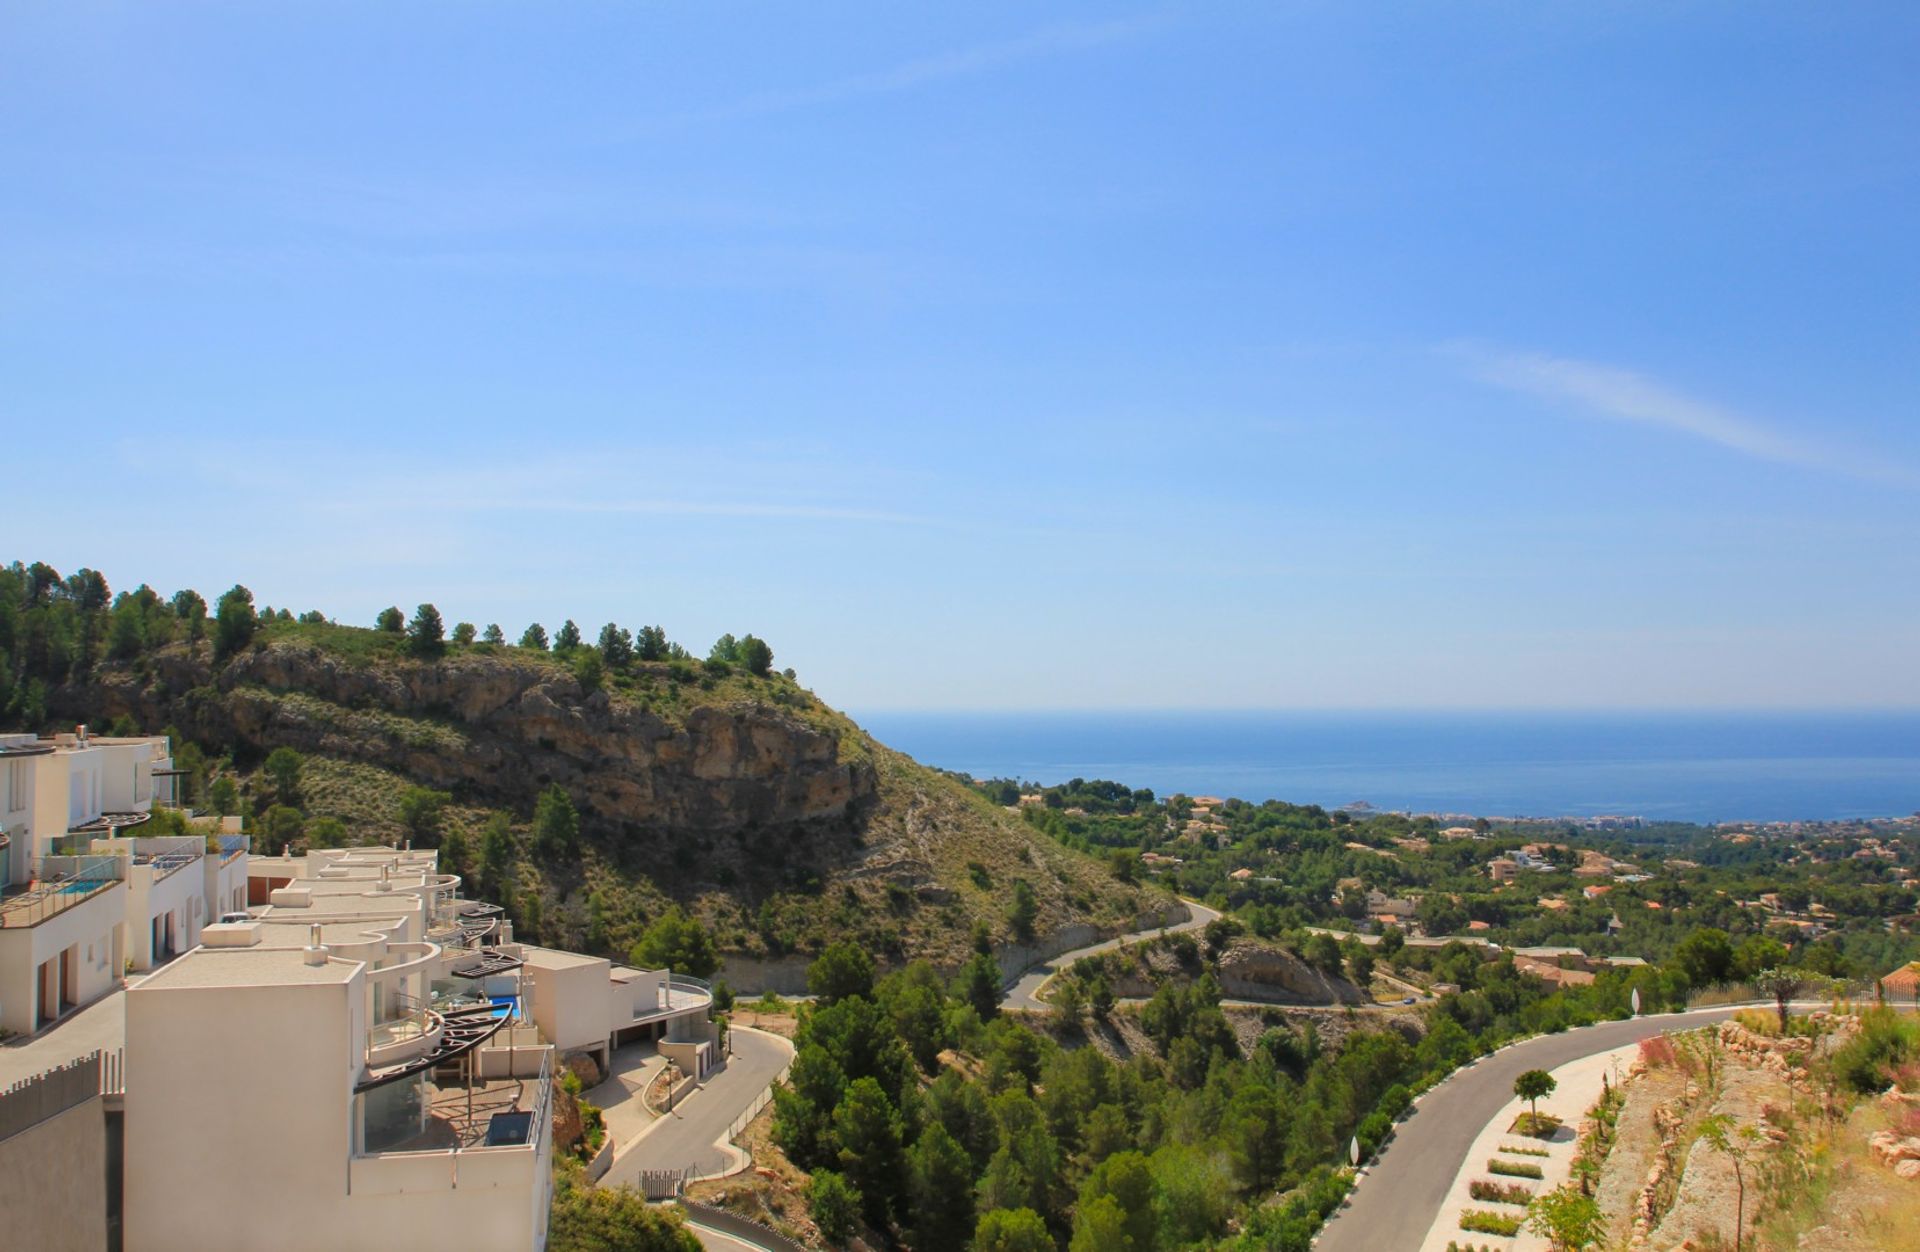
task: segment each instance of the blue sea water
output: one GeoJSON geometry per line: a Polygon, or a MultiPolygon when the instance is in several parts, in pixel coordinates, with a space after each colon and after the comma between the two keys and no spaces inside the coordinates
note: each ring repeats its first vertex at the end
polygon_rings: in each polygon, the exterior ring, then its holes
{"type": "Polygon", "coordinates": [[[1537,816],[1636,815],[1653,821],[1789,821],[1908,815],[1920,810],[1920,713],[1503,713],[1215,712],[977,713],[881,712],[861,719],[874,736],[930,765],[986,777],[1010,777],[1052,785],[1075,777],[1111,779],[1166,795],[1178,792],[1337,806],[1363,800],[1383,810],[1537,816]]]}

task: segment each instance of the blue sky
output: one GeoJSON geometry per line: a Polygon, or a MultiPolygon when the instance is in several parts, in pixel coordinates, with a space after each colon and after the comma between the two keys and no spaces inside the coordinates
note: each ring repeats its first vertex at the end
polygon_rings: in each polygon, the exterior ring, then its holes
{"type": "Polygon", "coordinates": [[[1907,4],[1734,3],[1050,5],[0,4],[0,413],[9,464],[5,554],[212,594],[241,579],[264,601],[367,623],[381,606],[434,600],[451,620],[658,623],[691,646],[752,629],[826,698],[851,708],[1920,705],[1920,244],[1920,12],[1907,4]]]}

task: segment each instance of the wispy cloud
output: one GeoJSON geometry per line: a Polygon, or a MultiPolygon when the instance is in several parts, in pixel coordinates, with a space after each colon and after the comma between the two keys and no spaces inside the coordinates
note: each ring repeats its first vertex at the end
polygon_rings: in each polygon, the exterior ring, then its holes
{"type": "Polygon", "coordinates": [[[1050,25],[1020,37],[906,61],[889,68],[801,88],[753,93],[727,104],[639,121],[609,137],[615,141],[682,126],[743,119],[909,91],[942,82],[976,75],[1019,62],[1105,46],[1126,40],[1165,23],[1161,16],[1143,16],[1112,22],[1050,25]]]}
{"type": "Polygon", "coordinates": [[[670,499],[567,500],[479,498],[464,500],[447,507],[470,512],[551,512],[556,513],[757,518],[856,522],[895,525],[931,525],[934,519],[903,513],[853,507],[803,505],[736,501],[701,501],[670,499]]]}
{"type": "Polygon", "coordinates": [[[1920,470],[1787,434],[1709,401],[1688,395],[1643,374],[1608,365],[1535,353],[1504,351],[1457,345],[1448,350],[1479,380],[1507,390],[1573,405],[1596,417],[1657,427],[1703,440],[1755,459],[1806,468],[1909,489],[1920,489],[1920,470]]]}

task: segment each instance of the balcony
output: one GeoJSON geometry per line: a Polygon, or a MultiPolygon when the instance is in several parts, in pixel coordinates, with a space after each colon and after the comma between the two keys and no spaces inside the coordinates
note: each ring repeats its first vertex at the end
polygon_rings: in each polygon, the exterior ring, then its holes
{"type": "Polygon", "coordinates": [[[0,898],[0,928],[22,928],[34,926],[77,906],[123,882],[127,863],[124,858],[113,856],[50,856],[42,858],[36,867],[36,880],[26,888],[0,898]]]}
{"type": "Polygon", "coordinates": [[[711,985],[704,980],[684,975],[673,975],[657,989],[651,1002],[635,1003],[632,1021],[642,1023],[709,1008],[713,998],[711,985]]]}
{"type": "Polygon", "coordinates": [[[509,1016],[490,1003],[440,1010],[428,1009],[407,997],[395,997],[396,1009],[388,1022],[369,1028],[366,1074],[354,1087],[359,1094],[406,1079],[460,1058],[494,1035],[509,1022],[509,1016]],[[414,1034],[410,1025],[397,1025],[395,1033],[375,1036],[384,1027],[404,1022],[415,1012],[425,1015],[414,1034]]]}
{"type": "MultiPolygon", "coordinates": [[[[477,1079],[469,1083],[440,1083],[424,1077],[358,1094],[362,1131],[355,1163],[372,1158],[460,1155],[481,1150],[490,1154],[502,1149],[540,1150],[550,1118],[553,1078],[553,1054],[550,1048],[543,1053],[537,1076],[477,1079]]],[[[456,1166],[456,1174],[467,1167],[456,1166]]]]}
{"type": "Polygon", "coordinates": [[[150,867],[153,881],[158,882],[201,860],[206,851],[204,838],[194,836],[168,838],[139,838],[130,840],[133,864],[150,867]]]}

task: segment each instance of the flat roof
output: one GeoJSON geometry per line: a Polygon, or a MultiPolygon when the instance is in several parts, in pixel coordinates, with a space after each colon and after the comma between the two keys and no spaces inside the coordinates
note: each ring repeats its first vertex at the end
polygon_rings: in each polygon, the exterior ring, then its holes
{"type": "Polygon", "coordinates": [[[201,988],[331,984],[346,984],[360,967],[360,962],[330,957],[325,963],[315,966],[306,964],[304,954],[299,948],[261,947],[227,949],[195,948],[130,989],[135,994],[151,990],[201,988]]]}
{"type": "MultiPolygon", "coordinates": [[[[399,919],[374,918],[355,920],[337,920],[321,923],[321,942],[328,945],[365,943],[380,937],[399,942],[382,924],[399,919]]],[[[253,919],[259,926],[259,945],[283,948],[307,946],[311,933],[311,924],[293,921],[279,922],[268,916],[253,919]]],[[[304,910],[290,910],[290,915],[304,910]]]]}
{"type": "Polygon", "coordinates": [[[527,964],[550,969],[575,968],[593,964],[612,965],[608,958],[590,956],[524,944],[523,955],[527,964]]]}

